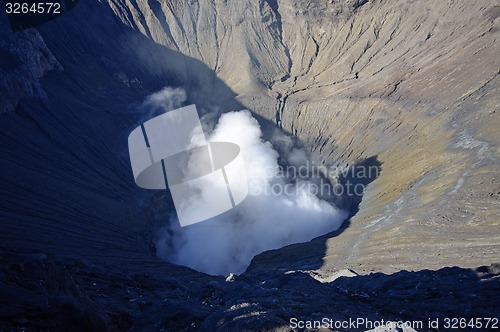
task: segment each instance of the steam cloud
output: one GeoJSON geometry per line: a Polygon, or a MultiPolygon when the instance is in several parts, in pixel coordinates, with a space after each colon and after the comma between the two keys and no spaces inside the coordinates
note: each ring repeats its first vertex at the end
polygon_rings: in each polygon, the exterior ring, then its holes
{"type": "MultiPolygon", "coordinates": [[[[254,256],[266,250],[275,249],[289,244],[303,242],[339,228],[348,213],[339,210],[326,201],[317,197],[307,187],[308,179],[292,182],[285,176],[280,175],[278,160],[280,156],[271,143],[263,140],[261,129],[257,122],[247,110],[223,114],[211,135],[207,137],[207,141],[220,142],[232,142],[239,145],[245,164],[249,189],[249,194],[245,200],[235,208],[209,220],[182,228],[178,224],[175,215],[171,218],[169,225],[162,229],[156,240],[157,256],[165,260],[211,274],[226,275],[230,273],[241,273],[246,269],[254,256]]],[[[280,157],[293,166],[303,164],[307,158],[305,151],[293,147],[284,136],[280,143],[280,151],[287,151],[280,157]]],[[[171,103],[155,96],[147,98],[150,105],[156,107],[171,103]]]]}
{"type": "Polygon", "coordinates": [[[179,108],[187,99],[187,94],[185,90],[181,88],[176,88],[166,87],[161,90],[152,94],[147,97],[139,108],[146,118],[145,120],[148,120],[153,117],[166,112],[179,108]]]}

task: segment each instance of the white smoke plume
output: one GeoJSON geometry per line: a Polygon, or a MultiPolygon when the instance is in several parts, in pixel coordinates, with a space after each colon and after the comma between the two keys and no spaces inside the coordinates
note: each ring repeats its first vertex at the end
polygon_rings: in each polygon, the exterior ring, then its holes
{"type": "MultiPolygon", "coordinates": [[[[164,228],[156,239],[157,256],[162,259],[214,275],[225,275],[244,272],[255,255],[267,250],[274,249],[294,243],[304,242],[339,228],[347,216],[347,212],[339,210],[330,203],[317,197],[306,185],[310,183],[309,179],[291,178],[282,173],[278,161],[279,155],[270,142],[263,140],[260,126],[248,110],[223,114],[212,133],[206,138],[210,142],[233,142],[240,146],[246,169],[249,194],[241,204],[231,210],[209,220],[181,228],[173,210],[169,225],[164,228]]],[[[294,147],[292,140],[284,136],[277,140],[285,160],[291,165],[301,165],[307,161],[307,155],[304,150],[294,147]]],[[[149,97],[148,101],[160,107],[168,102],[149,97]]]]}
{"type": "Polygon", "coordinates": [[[176,88],[166,87],[161,90],[152,94],[147,97],[139,108],[148,119],[160,114],[180,107],[187,99],[187,94],[185,90],[181,88],[176,88]]]}

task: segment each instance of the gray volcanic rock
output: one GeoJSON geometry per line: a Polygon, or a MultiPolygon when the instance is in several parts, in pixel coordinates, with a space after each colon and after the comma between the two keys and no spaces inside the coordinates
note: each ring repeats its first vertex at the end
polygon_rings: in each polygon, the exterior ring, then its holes
{"type": "MultiPolygon", "coordinates": [[[[81,1],[71,12],[34,29],[13,33],[3,11],[0,15],[0,171],[0,330],[131,330],[135,331],[180,330],[289,330],[290,319],[342,321],[359,317],[386,321],[442,319],[446,317],[498,317],[499,269],[497,263],[499,255],[499,93],[498,4],[494,1],[471,2],[466,0],[442,2],[391,0],[364,1],[206,0],[194,1],[90,0],[81,1]],[[249,108],[271,141],[281,129],[307,148],[315,162],[327,166],[377,166],[378,173],[363,183],[368,188],[362,197],[340,197],[338,204],[352,213],[341,229],[310,241],[256,255],[247,272],[226,282],[223,276],[210,276],[156,259],[153,239],[173,208],[168,192],[157,193],[136,187],[131,174],[126,143],[130,130],[157,114],[145,114],[140,106],[145,97],[167,86],[187,89],[189,103],[196,103],[208,123],[227,111],[249,108]],[[340,270],[360,275],[338,277],[340,270]]],[[[331,328],[336,331],[370,329],[363,328],[331,328]]]]}
{"type": "Polygon", "coordinates": [[[324,324],[325,330],[359,331],[371,329],[376,322],[412,322],[418,331],[432,330],[428,325],[429,320],[438,320],[443,328],[447,317],[460,317],[468,322],[477,317],[492,317],[500,304],[499,298],[491,295],[500,292],[500,267],[496,265],[471,270],[454,267],[433,271],[425,270],[413,272],[403,271],[390,275],[379,273],[361,276],[341,277],[330,283],[322,283],[311,277],[312,271],[290,271],[278,270],[255,274],[247,273],[228,283],[221,277],[202,275],[181,267],[172,267],[158,261],[153,270],[142,267],[142,271],[125,269],[110,269],[105,267],[88,265],[79,260],[61,262],[43,254],[2,252],[0,258],[0,316],[2,329],[46,330],[109,331],[119,330],[142,331],[189,331],[193,330],[212,331],[288,331],[298,320],[312,324],[324,324]],[[335,325],[358,319],[363,318],[365,322],[340,328],[335,325]]]}
{"type": "MultiPolygon", "coordinates": [[[[39,79],[43,77],[47,72],[54,70],[62,70],[61,66],[47,47],[39,33],[35,29],[31,29],[14,35],[6,35],[2,37],[6,39],[2,44],[0,50],[2,59],[1,68],[3,73],[0,77],[0,89],[2,93],[0,101],[0,113],[13,111],[17,106],[20,99],[26,100],[32,98],[40,102],[42,102],[48,98],[41,86],[39,79]]],[[[4,32],[8,29],[3,23],[4,32]]]]}

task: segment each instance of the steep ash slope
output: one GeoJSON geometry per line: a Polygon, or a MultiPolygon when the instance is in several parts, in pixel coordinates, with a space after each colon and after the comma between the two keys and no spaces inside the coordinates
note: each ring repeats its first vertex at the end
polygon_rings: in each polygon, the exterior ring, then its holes
{"type": "MultiPolygon", "coordinates": [[[[39,250],[63,256],[97,259],[119,265],[118,259],[154,258],[149,231],[148,201],[155,192],[137,188],[131,175],[127,145],[127,136],[133,128],[155,114],[144,114],[139,107],[145,96],[168,85],[190,87],[190,101],[203,107],[217,99],[218,105],[231,104],[233,93],[200,62],[158,45],[123,25],[115,19],[109,7],[97,2],[88,2],[66,15],[35,30],[13,33],[8,29],[6,17],[2,15],[2,54],[8,55],[12,64],[2,63],[6,67],[2,74],[2,129],[0,133],[2,154],[0,179],[2,227],[1,243],[9,248],[39,250]],[[201,83],[201,79],[208,80],[211,84],[201,83]],[[211,93],[212,87],[217,93],[211,93]]],[[[229,108],[239,108],[238,102],[229,108]]]]}

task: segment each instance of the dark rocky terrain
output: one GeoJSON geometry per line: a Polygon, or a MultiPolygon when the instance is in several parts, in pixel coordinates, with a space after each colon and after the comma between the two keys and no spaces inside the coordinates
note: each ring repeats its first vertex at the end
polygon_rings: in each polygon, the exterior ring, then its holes
{"type": "Polygon", "coordinates": [[[498,4],[494,1],[255,1],[106,1],[82,0],[70,13],[35,28],[13,33],[4,12],[0,13],[0,315],[0,330],[131,330],[136,331],[221,330],[288,330],[290,317],[313,320],[327,317],[337,321],[360,317],[395,321],[453,317],[499,317],[500,293],[498,258],[500,249],[499,166],[498,4]],[[167,86],[187,89],[189,103],[195,103],[207,119],[230,110],[250,109],[270,138],[278,126],[308,148],[313,159],[326,165],[354,165],[369,161],[381,166],[378,178],[370,179],[365,196],[344,203],[352,215],[341,229],[308,242],[258,254],[246,272],[230,281],[157,260],[152,239],[173,205],[167,194],[137,188],[131,175],[126,140],[131,130],[148,118],[137,109],[146,96],[167,86]],[[351,269],[360,275],[333,280],[337,272],[351,269]]]}
{"type": "MultiPolygon", "coordinates": [[[[0,263],[2,275],[0,290],[2,297],[0,308],[2,315],[2,329],[7,330],[73,330],[189,331],[193,330],[216,331],[252,331],[289,330],[291,318],[320,321],[324,318],[339,322],[360,318],[372,321],[421,321],[424,327],[418,331],[437,330],[428,327],[428,320],[440,319],[440,330],[446,330],[444,318],[457,317],[467,320],[498,315],[500,285],[498,281],[500,266],[496,265],[470,270],[457,267],[441,269],[437,271],[424,270],[412,272],[402,271],[389,275],[381,273],[344,277],[351,274],[344,271],[332,282],[319,282],[333,273],[324,270],[320,274],[309,271],[276,269],[261,273],[248,272],[229,281],[221,277],[208,276],[180,267],[174,267],[164,263],[144,260],[135,266],[117,266],[88,265],[79,260],[58,261],[43,254],[26,254],[3,251],[0,263]]],[[[365,330],[365,323],[341,329],[347,331],[365,330]]],[[[475,328],[462,328],[461,330],[492,330],[475,328]]]]}

